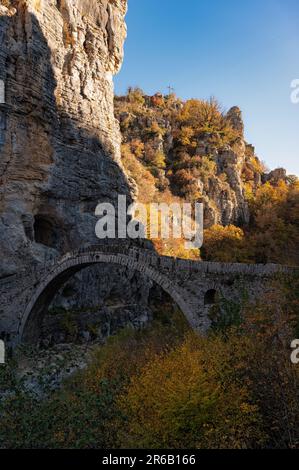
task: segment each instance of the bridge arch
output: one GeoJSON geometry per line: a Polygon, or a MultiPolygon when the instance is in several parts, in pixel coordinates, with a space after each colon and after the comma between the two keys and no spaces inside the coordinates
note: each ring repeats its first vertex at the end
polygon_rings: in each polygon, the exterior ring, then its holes
{"type": "Polygon", "coordinates": [[[144,259],[140,260],[131,254],[117,253],[108,253],[99,249],[98,250],[81,253],[71,253],[66,255],[54,266],[48,272],[38,285],[31,299],[26,308],[22,317],[19,329],[17,342],[34,343],[38,338],[42,321],[47,310],[59,289],[75,274],[88,267],[99,264],[112,264],[126,267],[143,274],[162,288],[174,301],[179,307],[193,329],[198,328],[198,322],[192,310],[186,302],[182,294],[182,290],[179,286],[166,276],[153,267],[144,259]]]}

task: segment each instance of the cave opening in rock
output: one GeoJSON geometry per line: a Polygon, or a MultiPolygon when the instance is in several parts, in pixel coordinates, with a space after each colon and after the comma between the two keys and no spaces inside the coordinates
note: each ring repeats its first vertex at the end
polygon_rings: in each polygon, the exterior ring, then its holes
{"type": "Polygon", "coordinates": [[[211,289],[207,291],[204,298],[204,304],[207,306],[215,305],[217,302],[217,292],[215,289],[211,289]]]}
{"type": "Polygon", "coordinates": [[[58,246],[59,235],[57,229],[52,221],[44,216],[36,215],[34,221],[34,238],[36,242],[45,246],[52,248],[57,248],[58,246]]]}

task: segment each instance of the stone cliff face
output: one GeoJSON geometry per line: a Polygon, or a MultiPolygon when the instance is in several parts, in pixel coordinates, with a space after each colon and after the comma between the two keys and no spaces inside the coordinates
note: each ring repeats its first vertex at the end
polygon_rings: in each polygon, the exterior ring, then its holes
{"type": "Polygon", "coordinates": [[[115,98],[116,115],[120,123],[124,143],[129,146],[134,154],[137,144],[139,153],[137,160],[143,162],[146,168],[150,169],[158,182],[158,190],[163,190],[169,188],[175,196],[179,196],[186,200],[194,198],[204,203],[204,221],[206,227],[218,224],[226,226],[230,224],[245,225],[249,222],[250,217],[248,203],[246,199],[246,182],[253,189],[260,185],[263,168],[255,153],[255,149],[245,141],[242,113],[238,107],[231,108],[223,117],[225,121],[229,123],[236,136],[231,143],[217,144],[211,142],[211,131],[199,132],[189,127],[186,132],[193,132],[191,140],[187,135],[184,143],[177,138],[183,127],[180,120],[180,113],[184,108],[185,103],[175,96],[163,96],[159,93],[153,96],[144,96],[142,90],[131,93],[137,93],[137,105],[129,95],[115,98]],[[157,152],[165,157],[164,167],[157,168],[152,157],[157,152]],[[186,174],[182,177],[177,178],[178,169],[186,174]],[[191,185],[193,194],[187,188],[191,185]]]}
{"type": "Polygon", "coordinates": [[[33,262],[42,262],[47,258],[76,248],[82,244],[96,241],[94,233],[95,223],[94,211],[98,201],[114,201],[118,193],[130,195],[130,187],[120,161],[120,137],[119,128],[113,113],[113,75],[119,70],[123,57],[123,44],[126,34],[124,18],[126,11],[126,0],[17,0],[9,2],[0,2],[0,79],[5,83],[5,104],[0,105],[0,249],[1,254],[0,277],[11,275],[21,267],[33,262]]]}

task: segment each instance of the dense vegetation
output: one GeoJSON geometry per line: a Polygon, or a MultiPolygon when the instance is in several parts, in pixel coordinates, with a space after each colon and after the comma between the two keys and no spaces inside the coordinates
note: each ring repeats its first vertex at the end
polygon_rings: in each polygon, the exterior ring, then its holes
{"type": "Polygon", "coordinates": [[[205,241],[202,253],[204,260],[215,260],[224,262],[228,261],[233,262],[276,263],[294,265],[299,265],[299,182],[288,183],[281,181],[275,187],[269,183],[260,186],[250,198],[249,203],[251,214],[251,220],[249,225],[243,228],[232,226],[225,227],[219,226],[213,226],[205,231],[205,241]]]}
{"type": "Polygon", "coordinates": [[[11,389],[0,405],[1,426],[0,431],[0,447],[17,448],[150,448],[294,448],[299,447],[299,369],[290,362],[290,340],[298,330],[299,279],[288,282],[277,279],[271,292],[256,305],[226,305],[225,316],[219,314],[221,302],[212,309],[213,327],[208,337],[200,337],[190,331],[178,313],[172,314],[165,310],[157,316],[152,326],[140,332],[125,331],[110,339],[106,346],[99,348],[88,368],[78,373],[66,382],[62,388],[42,401],[27,391],[14,377],[8,366],[1,372],[1,389],[11,389]]]}
{"type": "MultiPolygon", "coordinates": [[[[236,149],[242,140],[242,123],[236,126],[229,113],[224,113],[215,99],[207,101],[191,99],[185,103],[174,95],[164,96],[157,94],[151,97],[145,95],[143,91],[138,89],[129,89],[128,94],[115,100],[116,115],[119,120],[123,137],[122,153],[124,166],[129,174],[136,182],[138,189],[138,200],[147,204],[154,202],[183,202],[206,201],[204,193],[213,192],[215,181],[227,191],[227,174],[220,171],[217,161],[218,152],[224,148],[236,149]]],[[[270,180],[264,178],[266,170],[264,166],[254,153],[252,146],[246,144],[245,159],[242,163],[240,185],[250,212],[250,220],[224,226],[207,222],[203,248],[201,254],[184,250],[182,240],[154,240],[157,249],[160,253],[185,257],[201,257],[205,260],[258,263],[270,263],[299,264],[299,182],[295,176],[270,180]]],[[[212,202],[212,195],[208,194],[212,202]]]]}

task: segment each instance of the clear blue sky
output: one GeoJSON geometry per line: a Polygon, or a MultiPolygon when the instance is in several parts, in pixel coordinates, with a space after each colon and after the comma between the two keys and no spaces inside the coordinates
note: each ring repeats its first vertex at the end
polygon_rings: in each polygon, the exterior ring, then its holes
{"type": "Polygon", "coordinates": [[[169,83],[175,88],[176,94],[184,99],[216,96],[226,110],[236,104],[242,109],[246,128],[246,139],[256,147],[256,151],[260,158],[271,168],[282,166],[290,173],[299,175],[299,104],[295,105],[291,103],[291,81],[299,77],[299,0],[129,0],[129,8],[127,16],[128,36],[125,48],[125,61],[121,72],[115,79],[116,94],[124,94],[130,85],[142,87],[148,95],[160,91],[166,94],[169,83]]]}

